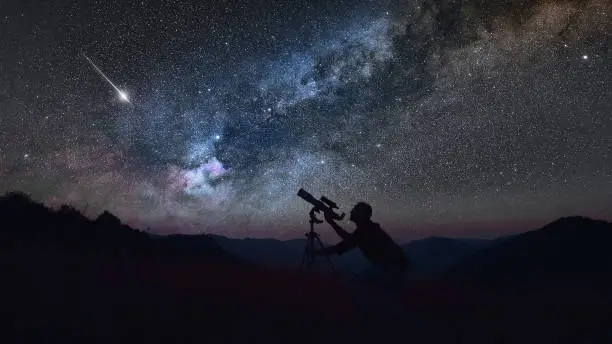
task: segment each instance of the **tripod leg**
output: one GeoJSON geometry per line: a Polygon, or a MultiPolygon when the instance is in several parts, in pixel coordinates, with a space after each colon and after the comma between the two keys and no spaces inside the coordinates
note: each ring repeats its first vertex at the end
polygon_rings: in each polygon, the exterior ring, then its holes
{"type": "MultiPolygon", "coordinates": [[[[332,272],[337,273],[337,272],[333,263],[328,255],[325,256],[325,257],[332,270],[332,272]]],[[[320,237],[317,236],[316,239],[321,249],[325,248],[324,247],[324,246],[320,238],[320,237]]]]}
{"type": "Polygon", "coordinates": [[[313,254],[312,252],[314,248],[314,237],[308,233],[307,235],[307,239],[303,253],[298,274],[298,280],[300,284],[299,291],[304,297],[306,290],[305,285],[302,283],[306,282],[306,277],[307,269],[311,268],[315,263],[313,254]]]}
{"type": "Polygon", "coordinates": [[[301,262],[300,264],[299,273],[302,274],[305,268],[307,268],[314,264],[314,257],[312,253],[313,247],[314,249],[314,241],[312,236],[307,234],[307,239],[303,253],[301,262]]]}
{"type": "Polygon", "coordinates": [[[299,270],[299,274],[301,275],[307,262],[308,258],[308,247],[305,247],[304,251],[303,252],[300,264],[299,270]]]}

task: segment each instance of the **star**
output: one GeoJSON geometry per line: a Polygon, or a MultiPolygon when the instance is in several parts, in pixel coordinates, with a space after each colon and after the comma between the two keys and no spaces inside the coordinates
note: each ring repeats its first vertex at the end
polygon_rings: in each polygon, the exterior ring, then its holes
{"type": "Polygon", "coordinates": [[[160,224],[182,233],[214,231],[227,236],[289,236],[276,225],[298,226],[308,208],[295,194],[300,187],[316,195],[328,195],[345,209],[361,199],[372,204],[382,226],[402,241],[430,235],[431,225],[458,226],[458,220],[491,228],[487,235],[502,234],[495,224],[521,227],[525,221],[575,214],[596,215],[602,204],[612,204],[609,188],[612,178],[608,141],[612,118],[607,85],[611,84],[609,64],[601,63],[602,49],[609,45],[609,6],[605,1],[585,0],[586,11],[575,11],[571,2],[505,2],[504,10],[491,12],[477,2],[447,1],[437,10],[417,2],[334,1],[327,6],[287,6],[287,1],[242,2],[234,7],[215,0],[182,6],[154,2],[136,10],[131,2],[61,2],[44,10],[23,7],[23,14],[0,20],[3,31],[28,40],[3,40],[0,95],[0,189],[8,191],[18,186],[43,202],[52,199],[82,207],[88,204],[91,212],[110,210],[127,223],[161,232],[160,224]],[[509,23],[513,25],[488,25],[485,31],[478,23],[509,23]],[[548,23],[554,18],[553,29],[532,23],[548,23]],[[554,28],[565,28],[562,34],[550,35],[554,28]]]}
{"type": "Polygon", "coordinates": [[[120,97],[121,100],[125,102],[129,102],[129,98],[126,92],[122,91],[119,91],[118,93],[120,97]]]}

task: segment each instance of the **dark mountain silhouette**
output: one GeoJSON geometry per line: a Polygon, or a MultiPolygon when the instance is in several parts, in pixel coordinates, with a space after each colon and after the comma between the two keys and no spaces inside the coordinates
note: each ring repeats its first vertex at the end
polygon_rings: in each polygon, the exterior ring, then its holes
{"type": "Polygon", "coordinates": [[[114,255],[131,255],[172,259],[205,259],[211,262],[240,263],[247,263],[220,248],[213,239],[205,235],[197,235],[189,236],[183,235],[153,236],[125,225],[114,215],[106,211],[92,221],[70,206],[64,205],[55,211],[33,201],[25,194],[13,191],[0,198],[0,248],[11,249],[20,248],[43,249],[54,249],[72,253],[114,255]]]}
{"type": "Polygon", "coordinates": [[[180,235],[171,235],[163,236],[153,239],[157,252],[163,256],[167,257],[192,258],[204,258],[209,262],[239,262],[246,264],[246,261],[242,260],[236,256],[224,250],[211,238],[207,235],[180,235]]]}
{"type": "Polygon", "coordinates": [[[273,239],[262,239],[254,238],[234,239],[219,235],[210,235],[218,245],[227,251],[239,256],[260,266],[273,267],[289,267],[298,265],[305,246],[306,239],[296,239],[284,241],[273,239]]]}
{"type": "Polygon", "coordinates": [[[492,240],[480,239],[455,239],[440,237],[430,237],[423,239],[413,241],[403,246],[405,253],[412,263],[412,268],[411,275],[417,278],[437,278],[449,268],[463,259],[475,253],[491,244],[492,240]]]}
{"type": "MultiPolygon", "coordinates": [[[[269,268],[298,269],[306,243],[306,239],[294,239],[285,241],[273,239],[260,239],[252,238],[236,239],[217,235],[212,236],[219,245],[225,250],[261,267],[269,268]]],[[[367,262],[358,251],[353,251],[341,256],[333,257],[333,263],[337,271],[344,275],[350,275],[367,267],[367,262]]]]}
{"type": "Polygon", "coordinates": [[[463,279],[494,286],[503,286],[507,288],[554,285],[581,285],[610,287],[612,279],[612,224],[607,222],[577,216],[561,218],[539,229],[520,234],[490,246],[458,263],[445,274],[445,278],[463,279]]]}
{"type": "MultiPolygon", "coordinates": [[[[612,335],[609,324],[610,299],[588,292],[579,295],[572,290],[545,303],[540,300],[551,292],[518,297],[512,294],[490,293],[484,288],[438,280],[411,281],[397,298],[397,305],[404,307],[404,313],[388,312],[384,309],[358,306],[368,294],[359,294],[357,300],[348,293],[346,283],[327,276],[318,280],[297,279],[294,270],[255,269],[235,262],[233,256],[208,236],[155,236],[130,228],[110,213],[104,213],[92,222],[67,205],[55,212],[33,201],[23,194],[10,194],[0,199],[0,271],[3,286],[0,301],[6,319],[3,325],[22,342],[36,333],[53,342],[65,342],[79,338],[82,342],[119,341],[158,342],[163,341],[302,343],[393,341],[398,338],[427,343],[468,342],[472,343],[511,342],[610,342],[612,335]]],[[[415,255],[425,254],[437,257],[434,265],[439,268],[487,243],[476,241],[458,242],[453,239],[431,238],[407,244],[415,255]]],[[[303,240],[289,242],[300,255],[303,240]]],[[[263,241],[269,247],[277,241],[263,241]]]]}
{"type": "MultiPolygon", "coordinates": [[[[505,237],[496,240],[478,239],[456,239],[437,237],[431,237],[420,240],[416,240],[402,246],[407,256],[411,261],[412,265],[411,276],[415,278],[437,278],[446,270],[461,260],[494,242],[505,239],[505,237]]],[[[235,239],[214,235],[215,240],[223,249],[255,264],[266,267],[276,267],[289,268],[298,266],[305,246],[305,240],[299,239],[284,241],[269,239],[235,239]]],[[[333,257],[333,261],[338,270],[345,274],[358,273],[369,267],[369,263],[357,249],[340,256],[333,257]]]]}

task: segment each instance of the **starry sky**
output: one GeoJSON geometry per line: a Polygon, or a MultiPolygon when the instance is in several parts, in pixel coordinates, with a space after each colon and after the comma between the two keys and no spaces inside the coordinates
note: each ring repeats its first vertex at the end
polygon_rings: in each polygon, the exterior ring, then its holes
{"type": "Polygon", "coordinates": [[[489,237],[542,225],[561,216],[580,215],[612,219],[612,3],[604,0],[525,0],[508,3],[499,0],[349,1],[258,0],[212,1],[20,1],[6,0],[0,6],[0,193],[19,189],[50,206],[68,203],[92,217],[107,209],[131,225],[158,233],[213,233],[236,237],[300,238],[308,226],[308,204],[296,196],[298,188],[335,200],[346,213],[359,200],[374,206],[373,219],[400,241],[431,235],[489,237]],[[95,70],[95,64],[117,88],[95,70]]]}

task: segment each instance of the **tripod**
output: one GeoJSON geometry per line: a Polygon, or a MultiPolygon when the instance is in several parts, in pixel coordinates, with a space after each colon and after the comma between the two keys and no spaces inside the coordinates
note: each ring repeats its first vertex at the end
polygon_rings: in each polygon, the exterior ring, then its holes
{"type": "MultiPolygon", "coordinates": [[[[320,238],[319,234],[314,231],[314,223],[323,223],[323,221],[316,218],[315,213],[317,210],[314,206],[309,213],[310,218],[309,220],[310,226],[310,230],[305,235],[307,239],[301,261],[299,271],[299,276],[301,277],[305,269],[314,267],[317,263],[316,256],[314,252],[316,248],[325,248],[320,238]]],[[[337,272],[329,256],[326,255],[325,258],[331,269],[335,273],[337,272]]]]}

